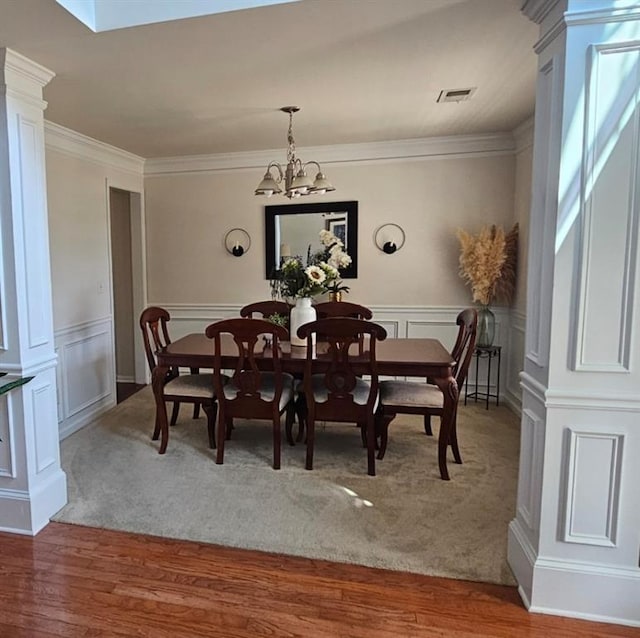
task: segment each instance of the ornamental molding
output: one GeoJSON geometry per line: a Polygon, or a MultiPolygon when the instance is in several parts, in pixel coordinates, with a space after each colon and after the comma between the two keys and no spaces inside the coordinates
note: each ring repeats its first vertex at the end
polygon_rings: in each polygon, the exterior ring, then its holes
{"type": "Polygon", "coordinates": [[[94,139],[57,124],[45,120],[45,144],[47,148],[75,157],[94,162],[101,165],[105,165],[140,176],[142,175],[144,164],[144,158],[138,156],[100,141],[94,139]]]}
{"type": "Polygon", "coordinates": [[[531,20],[540,25],[558,3],[561,0],[525,0],[521,8],[521,12],[527,16],[531,20]]]}
{"type": "MultiPolygon", "coordinates": [[[[489,134],[467,135],[413,139],[396,141],[349,144],[299,148],[300,155],[313,157],[322,164],[361,163],[380,161],[390,162],[394,161],[467,157],[513,154],[515,150],[513,133],[495,133],[489,134]]],[[[282,155],[282,149],[259,151],[146,159],[144,166],[144,176],[250,169],[263,169],[266,164],[282,155]]]]}

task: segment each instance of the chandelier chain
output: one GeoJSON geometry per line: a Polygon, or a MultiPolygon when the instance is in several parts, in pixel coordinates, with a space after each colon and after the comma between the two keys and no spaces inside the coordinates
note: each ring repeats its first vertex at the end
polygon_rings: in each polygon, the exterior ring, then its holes
{"type": "Polygon", "coordinates": [[[288,139],[287,162],[290,163],[295,163],[295,141],[293,135],[292,124],[293,116],[293,112],[289,112],[289,117],[288,139]]]}

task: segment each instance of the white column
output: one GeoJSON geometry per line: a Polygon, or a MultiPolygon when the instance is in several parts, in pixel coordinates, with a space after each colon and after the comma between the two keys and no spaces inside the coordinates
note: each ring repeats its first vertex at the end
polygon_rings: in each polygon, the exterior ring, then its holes
{"type": "Polygon", "coordinates": [[[509,528],[509,561],[519,583],[521,596],[530,610],[640,626],[640,230],[640,3],[627,0],[526,0],[522,11],[541,25],[541,37],[536,47],[539,58],[536,104],[527,309],[520,467],[516,516],[509,528]]]}
{"type": "Polygon", "coordinates": [[[43,111],[47,104],[42,100],[42,88],[54,77],[52,72],[8,49],[0,49],[0,242],[2,254],[0,265],[0,370],[15,376],[34,376],[32,381],[0,397],[0,530],[36,534],[66,502],[66,477],[60,466],[56,390],[56,357],[54,349],[46,192],[43,111]]]}

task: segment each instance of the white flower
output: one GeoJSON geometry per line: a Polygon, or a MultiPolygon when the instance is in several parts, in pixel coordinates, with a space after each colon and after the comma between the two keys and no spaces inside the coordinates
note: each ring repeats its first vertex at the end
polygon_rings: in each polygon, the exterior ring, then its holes
{"type": "Polygon", "coordinates": [[[325,272],[319,266],[313,265],[305,268],[305,273],[307,277],[311,282],[316,284],[320,284],[324,282],[326,278],[325,272]]]}
{"type": "Polygon", "coordinates": [[[330,256],[327,262],[329,265],[337,269],[345,268],[350,264],[352,260],[350,256],[342,250],[341,246],[335,245],[330,250],[330,256]]]}
{"type": "Polygon", "coordinates": [[[323,245],[328,246],[334,243],[337,238],[331,232],[327,230],[321,230],[319,234],[320,238],[320,241],[323,245]]]}

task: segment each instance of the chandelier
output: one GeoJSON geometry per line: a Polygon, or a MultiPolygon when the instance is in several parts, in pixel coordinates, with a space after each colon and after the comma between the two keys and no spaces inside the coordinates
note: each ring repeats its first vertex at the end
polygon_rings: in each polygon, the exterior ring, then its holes
{"type": "Polygon", "coordinates": [[[273,194],[282,193],[281,185],[284,179],[284,195],[290,199],[313,194],[322,194],[335,190],[322,172],[319,164],[314,161],[302,162],[295,154],[295,141],[293,136],[292,125],[293,114],[301,110],[296,106],[284,106],[280,110],[289,114],[287,161],[286,168],[274,161],[269,163],[264,176],[255,191],[255,195],[265,195],[269,197],[273,194]],[[305,169],[309,164],[316,165],[318,172],[313,180],[308,176],[305,169]],[[275,178],[272,173],[272,168],[277,170],[275,178]]]}

